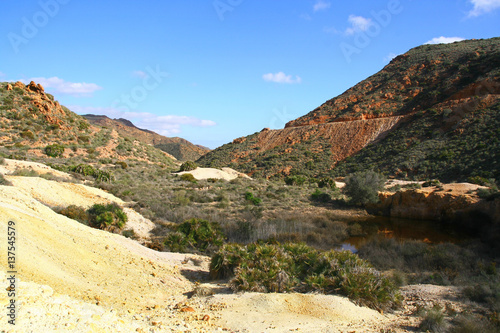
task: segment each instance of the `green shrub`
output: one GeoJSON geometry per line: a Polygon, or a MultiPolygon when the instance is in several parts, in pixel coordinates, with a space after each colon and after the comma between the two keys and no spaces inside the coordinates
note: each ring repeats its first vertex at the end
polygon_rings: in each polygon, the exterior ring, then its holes
{"type": "Polygon", "coordinates": [[[245,194],[245,200],[249,201],[250,202],[254,205],[257,206],[261,204],[262,203],[262,199],[255,197],[254,196],[252,192],[247,191],[245,194]]]}
{"type": "Polygon", "coordinates": [[[90,176],[92,177],[96,180],[102,182],[107,182],[111,181],[112,177],[111,173],[110,172],[94,168],[92,165],[82,163],[76,166],[69,167],[69,171],[75,172],[84,176],[90,176]]]}
{"type": "Polygon", "coordinates": [[[190,182],[195,183],[197,182],[196,178],[191,174],[189,173],[185,173],[187,174],[182,174],[180,177],[180,178],[182,181],[186,181],[190,182]]]}
{"type": "Polygon", "coordinates": [[[29,130],[25,130],[23,131],[19,134],[21,138],[23,138],[33,140],[35,139],[35,136],[33,132],[29,130]]]}
{"type": "Polygon", "coordinates": [[[494,198],[497,197],[499,192],[498,189],[492,188],[478,188],[476,192],[478,196],[479,197],[483,199],[489,200],[494,198]]]}
{"type": "Polygon", "coordinates": [[[81,223],[87,225],[89,225],[89,217],[85,209],[85,208],[74,205],[71,205],[64,208],[55,210],[56,212],[81,223]]]}
{"type": "Polygon", "coordinates": [[[105,171],[97,169],[94,174],[93,177],[94,177],[96,181],[103,182],[109,182],[113,179],[112,178],[111,174],[107,171],[105,171]]]}
{"type": "Polygon", "coordinates": [[[187,250],[196,250],[202,252],[210,252],[218,248],[223,244],[224,236],[218,223],[214,222],[210,222],[206,220],[194,218],[186,221],[179,225],[176,229],[177,232],[171,233],[165,239],[164,244],[172,251],[184,252],[187,250]]]}
{"type": "Polygon", "coordinates": [[[114,228],[122,229],[128,219],[127,216],[119,206],[115,203],[111,203],[106,205],[94,204],[87,212],[89,216],[89,225],[95,228],[107,230],[114,228]]]}
{"type": "Polygon", "coordinates": [[[164,241],[164,245],[170,250],[168,251],[177,252],[182,252],[180,253],[186,252],[187,244],[186,236],[183,233],[179,232],[172,232],[167,235],[167,236],[164,241]]]}
{"type": "Polygon", "coordinates": [[[298,185],[298,186],[302,185],[307,181],[307,177],[302,175],[295,175],[291,176],[287,176],[284,180],[287,185],[298,185]]]}
{"type": "Polygon", "coordinates": [[[268,244],[253,243],[246,246],[234,244],[224,244],[212,258],[210,269],[212,278],[234,277],[230,280],[231,287],[235,290],[246,290],[260,292],[320,292],[330,294],[335,294],[339,293],[347,296],[358,303],[379,309],[384,309],[394,306],[400,299],[396,286],[388,279],[384,277],[368,263],[349,251],[336,251],[320,252],[304,244],[289,243],[282,245],[278,243],[268,244]]]}
{"type": "Polygon", "coordinates": [[[483,177],[479,176],[470,176],[472,177],[468,177],[467,181],[470,183],[479,185],[484,186],[492,186],[490,185],[495,182],[494,181],[493,179],[487,179],[483,177]]]}
{"type": "Polygon", "coordinates": [[[195,162],[191,161],[186,161],[180,166],[180,170],[181,172],[186,171],[190,171],[195,170],[198,166],[195,162]]]}
{"type": "Polygon", "coordinates": [[[380,174],[373,171],[366,171],[364,172],[357,172],[348,176],[346,179],[346,184],[343,191],[346,195],[350,197],[350,202],[355,204],[359,204],[364,205],[368,203],[374,203],[378,201],[378,191],[382,190],[385,182],[385,178],[380,174]]]}
{"type": "Polygon", "coordinates": [[[443,333],[447,331],[447,324],[445,320],[445,316],[442,309],[438,306],[434,306],[433,308],[424,310],[423,318],[419,326],[420,329],[424,331],[436,333],[443,333]]]}
{"type": "Polygon", "coordinates": [[[320,191],[322,190],[316,189],[311,195],[311,199],[312,201],[326,203],[331,201],[331,196],[327,193],[320,191]]]}
{"type": "Polygon", "coordinates": [[[84,130],[88,129],[90,125],[89,124],[87,121],[80,121],[78,125],[78,129],[80,130],[84,130]]]}
{"type": "Polygon", "coordinates": [[[318,182],[318,187],[321,188],[332,188],[332,189],[336,188],[336,184],[333,178],[329,177],[323,177],[325,178],[321,178],[318,182]]]}
{"type": "Polygon", "coordinates": [[[135,231],[132,229],[122,230],[122,235],[127,238],[135,239],[136,238],[135,231]]]}
{"type": "Polygon", "coordinates": [[[85,176],[94,176],[96,170],[92,165],[84,164],[80,164],[73,168],[71,168],[71,171],[78,173],[85,176]]]}
{"type": "Polygon", "coordinates": [[[78,141],[80,141],[84,143],[89,143],[90,141],[90,137],[87,135],[79,135],[78,137],[78,141]]]}
{"type": "Polygon", "coordinates": [[[45,154],[50,157],[57,157],[62,156],[62,155],[64,152],[64,146],[57,144],[53,144],[45,147],[45,154]]]}
{"type": "Polygon", "coordinates": [[[427,181],[423,183],[422,183],[421,187],[440,187],[441,185],[440,181],[438,180],[430,180],[428,181],[427,181]]]}
{"type": "Polygon", "coordinates": [[[128,166],[126,162],[122,161],[118,161],[114,164],[117,166],[119,166],[123,169],[127,169],[128,166]]]}

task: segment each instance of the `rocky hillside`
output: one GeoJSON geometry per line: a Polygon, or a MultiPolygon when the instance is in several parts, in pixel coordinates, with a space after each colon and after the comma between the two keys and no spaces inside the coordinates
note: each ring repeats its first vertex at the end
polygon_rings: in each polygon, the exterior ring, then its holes
{"type": "Polygon", "coordinates": [[[451,44],[423,45],[395,58],[382,70],[351,88],[339,96],[328,101],[304,116],[287,123],[283,130],[266,130],[238,139],[215,150],[201,158],[198,162],[205,166],[217,166],[228,165],[250,175],[270,177],[297,174],[312,176],[330,175],[337,176],[361,169],[376,169],[398,177],[439,178],[445,180],[460,180],[475,176],[499,178],[500,124],[500,37],[486,40],[471,40],[451,44]]]}
{"type": "Polygon", "coordinates": [[[107,116],[87,114],[88,115],[82,115],[92,124],[98,126],[103,126],[115,130],[123,136],[133,138],[147,144],[149,144],[172,155],[177,159],[181,161],[193,160],[193,161],[198,159],[209,151],[208,148],[192,144],[190,141],[177,137],[166,137],[145,129],[138,128],[130,121],[122,118],[116,119],[111,119],[107,116]]]}
{"type": "Polygon", "coordinates": [[[11,83],[0,83],[0,135],[1,155],[18,159],[42,159],[59,157],[64,158],[76,158],[85,159],[90,162],[98,160],[108,161],[133,159],[159,163],[167,165],[173,165],[174,157],[139,140],[121,134],[115,129],[92,125],[85,118],[74,113],[58,103],[51,94],[46,93],[41,85],[33,82],[26,85],[21,82],[11,83]]]}

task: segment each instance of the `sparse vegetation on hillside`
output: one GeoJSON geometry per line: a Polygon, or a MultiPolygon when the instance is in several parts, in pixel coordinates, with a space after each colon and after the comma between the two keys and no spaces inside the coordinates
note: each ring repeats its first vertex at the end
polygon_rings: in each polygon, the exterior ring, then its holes
{"type": "Polygon", "coordinates": [[[0,127],[3,134],[1,144],[0,155],[16,159],[43,160],[44,155],[51,158],[62,157],[76,157],[87,158],[92,164],[102,154],[112,158],[135,158],[163,164],[173,165],[172,160],[160,150],[139,141],[131,141],[120,135],[113,137],[112,130],[100,127],[91,126],[86,119],[74,113],[54,100],[53,96],[46,94],[38,88],[30,88],[20,83],[0,83],[0,127]],[[12,90],[8,90],[9,84],[12,90]]]}
{"type": "MultiPolygon", "coordinates": [[[[484,40],[471,40],[458,43],[420,46],[396,58],[381,71],[361,82],[341,95],[328,101],[306,115],[288,123],[286,129],[268,136],[265,131],[241,138],[220,147],[197,160],[200,165],[216,167],[228,165],[243,172],[260,177],[283,177],[301,175],[311,178],[346,176],[351,173],[370,169],[400,178],[422,179],[439,179],[443,181],[463,181],[476,176],[500,179],[499,155],[500,147],[499,77],[500,73],[500,37],[484,40]],[[338,149],[332,149],[331,138],[320,135],[320,127],[306,125],[345,121],[354,124],[351,120],[362,119],[366,126],[355,132],[363,134],[374,118],[405,115],[406,117],[389,130],[376,133],[377,137],[369,137],[367,142],[376,139],[359,151],[355,148],[340,155],[338,149]]],[[[341,142],[341,147],[356,148],[353,134],[334,139],[341,142]]]]}

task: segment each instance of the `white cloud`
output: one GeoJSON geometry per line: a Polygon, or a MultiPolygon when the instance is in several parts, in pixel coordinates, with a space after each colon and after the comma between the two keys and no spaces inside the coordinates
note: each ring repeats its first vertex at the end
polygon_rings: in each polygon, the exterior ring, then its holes
{"type": "Polygon", "coordinates": [[[145,78],[149,76],[148,74],[143,71],[139,70],[137,70],[132,72],[132,76],[140,78],[145,78]]]}
{"type": "Polygon", "coordinates": [[[95,91],[103,89],[96,84],[92,83],[78,83],[68,82],[64,80],[57,77],[46,78],[42,77],[38,77],[34,78],[30,78],[29,80],[19,80],[26,84],[32,81],[40,84],[47,90],[55,93],[72,95],[75,96],[91,96],[95,91]]]}
{"type": "Polygon", "coordinates": [[[272,73],[268,73],[263,75],[262,78],[266,81],[280,83],[285,83],[290,84],[297,83],[301,83],[302,79],[298,76],[295,76],[295,80],[291,75],[287,75],[283,72],[279,72],[274,74],[272,73]]]}
{"type": "Polygon", "coordinates": [[[469,13],[469,17],[476,17],[486,13],[488,13],[497,9],[500,8],[500,0],[469,0],[470,3],[474,5],[474,7],[469,13]]]}
{"type": "Polygon", "coordinates": [[[391,52],[392,53],[390,53],[386,56],[383,58],[384,63],[385,62],[389,62],[393,59],[399,55],[396,54],[391,52]]]}
{"type": "Polygon", "coordinates": [[[128,112],[120,109],[109,107],[93,107],[69,106],[69,109],[79,114],[86,114],[105,115],[111,118],[123,118],[132,121],[136,127],[150,130],[162,135],[169,136],[181,133],[181,126],[204,127],[208,127],[217,125],[214,121],[200,119],[195,117],[174,115],[158,116],[158,115],[146,112],[128,112]]]}
{"type": "Polygon", "coordinates": [[[350,15],[348,19],[348,21],[351,25],[351,27],[347,28],[345,32],[348,35],[353,35],[354,33],[366,31],[373,23],[371,19],[360,16],[350,15]]]}
{"type": "Polygon", "coordinates": [[[322,0],[318,0],[314,5],[313,7],[313,11],[315,12],[328,9],[331,5],[330,3],[322,0]]]}
{"type": "Polygon", "coordinates": [[[465,40],[464,38],[458,37],[448,37],[440,36],[442,37],[437,37],[430,40],[425,43],[426,44],[447,44],[465,40]]]}

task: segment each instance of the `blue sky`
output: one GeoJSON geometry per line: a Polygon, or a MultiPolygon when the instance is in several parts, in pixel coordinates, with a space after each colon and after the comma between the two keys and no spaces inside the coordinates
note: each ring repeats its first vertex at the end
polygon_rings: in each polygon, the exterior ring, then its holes
{"type": "Polygon", "coordinates": [[[213,148],[266,127],[282,128],[286,122],[301,116],[383,68],[394,57],[424,43],[500,37],[500,0],[393,0],[375,1],[303,0],[299,1],[217,0],[150,0],[138,1],[24,0],[3,2],[0,6],[0,81],[34,80],[41,84],[63,104],[79,114],[92,113],[130,119],[138,126],[169,136],[181,136],[193,142],[213,148]]]}

